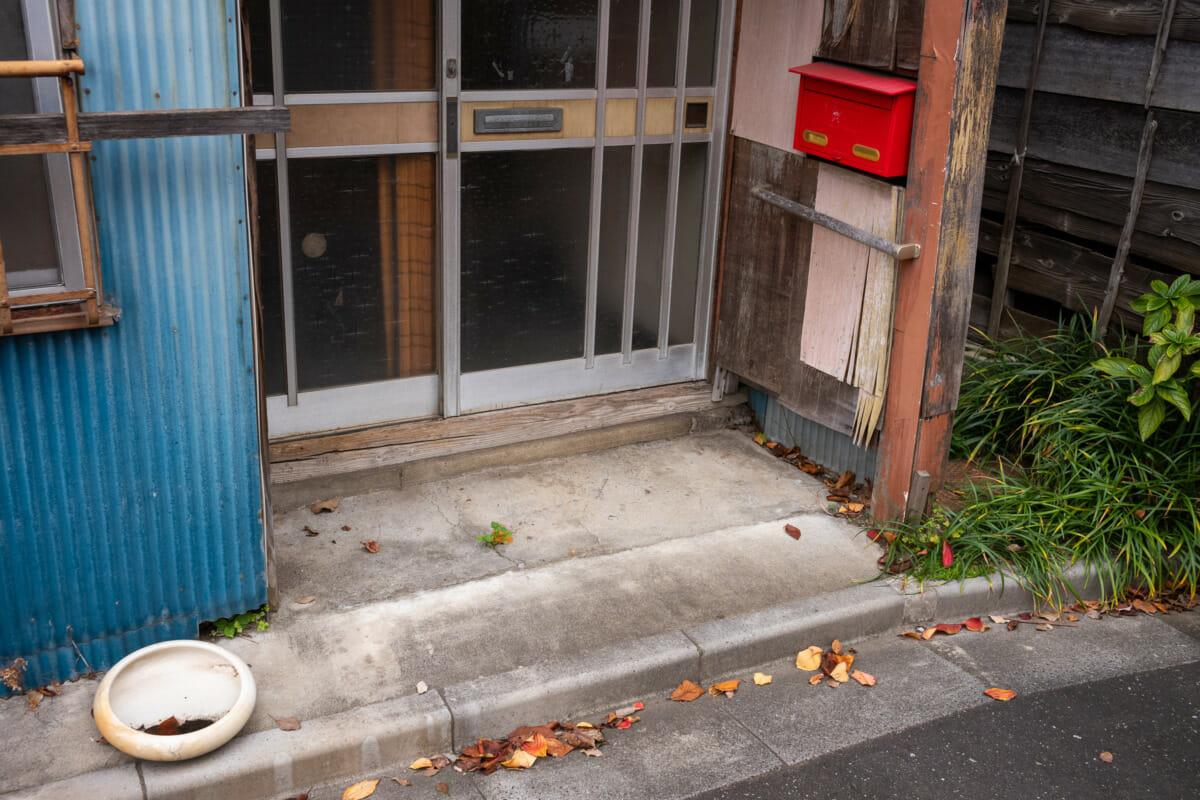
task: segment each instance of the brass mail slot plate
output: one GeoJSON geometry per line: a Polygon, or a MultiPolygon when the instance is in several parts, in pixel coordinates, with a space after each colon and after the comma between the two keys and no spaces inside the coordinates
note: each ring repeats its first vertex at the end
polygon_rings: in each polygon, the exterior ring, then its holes
{"type": "Polygon", "coordinates": [[[563,109],[559,107],[532,107],[528,108],[495,108],[474,110],[474,133],[479,134],[555,132],[561,131],[563,126],[563,109]]]}

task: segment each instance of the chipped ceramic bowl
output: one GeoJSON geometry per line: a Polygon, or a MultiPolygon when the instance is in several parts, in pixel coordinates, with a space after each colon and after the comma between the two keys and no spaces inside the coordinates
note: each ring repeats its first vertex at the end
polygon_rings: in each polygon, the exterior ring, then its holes
{"type": "Polygon", "coordinates": [[[192,758],[212,751],[234,737],[247,722],[256,702],[256,684],[248,665],[237,656],[211,643],[177,639],[144,647],[122,658],[103,678],[93,701],[93,719],[107,743],[132,756],[153,761],[174,761],[192,758]],[[146,732],[172,718],[183,732],[171,736],[146,732]]]}

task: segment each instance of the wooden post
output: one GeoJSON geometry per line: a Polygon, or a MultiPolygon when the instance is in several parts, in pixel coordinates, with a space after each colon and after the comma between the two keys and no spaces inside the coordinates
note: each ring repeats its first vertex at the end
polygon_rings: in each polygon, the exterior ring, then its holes
{"type": "Polygon", "coordinates": [[[888,396],[873,499],[874,516],[882,520],[903,518],[919,472],[929,473],[931,490],[939,487],[948,450],[954,408],[957,401],[968,324],[989,127],[1008,0],[928,0],[925,10],[903,241],[921,244],[920,257],[901,266],[888,396]]]}

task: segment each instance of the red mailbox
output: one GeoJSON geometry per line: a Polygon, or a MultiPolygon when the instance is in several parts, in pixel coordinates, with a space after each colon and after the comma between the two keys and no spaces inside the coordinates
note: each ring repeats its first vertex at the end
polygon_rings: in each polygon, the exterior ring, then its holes
{"type": "Polygon", "coordinates": [[[797,111],[794,147],[804,152],[884,177],[903,176],[907,173],[916,82],[910,79],[872,73],[835,64],[820,62],[792,68],[789,72],[798,73],[801,77],[797,111]]]}

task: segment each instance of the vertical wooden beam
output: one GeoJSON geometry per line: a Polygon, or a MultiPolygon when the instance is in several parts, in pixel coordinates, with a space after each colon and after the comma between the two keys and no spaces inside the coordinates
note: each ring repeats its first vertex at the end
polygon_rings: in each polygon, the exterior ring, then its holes
{"type": "Polygon", "coordinates": [[[9,334],[13,330],[11,311],[9,304],[9,296],[7,287],[6,270],[6,266],[3,254],[2,244],[0,244],[0,334],[9,334]]]}
{"type": "Polygon", "coordinates": [[[1043,0],[1039,13],[1034,47],[1013,158],[1013,169],[1011,173],[1002,232],[994,276],[992,298],[986,335],[994,339],[998,336],[1007,290],[1010,262],[1018,210],[1033,102],[1039,75],[1042,49],[1050,2],[1043,0]]]}
{"type": "Polygon", "coordinates": [[[927,472],[933,489],[940,485],[959,388],[968,323],[989,127],[1007,0],[930,0],[926,3],[907,194],[903,241],[921,244],[920,257],[900,267],[894,346],[890,368],[888,398],[873,501],[875,516],[882,520],[903,518],[918,472],[927,472]]]}

